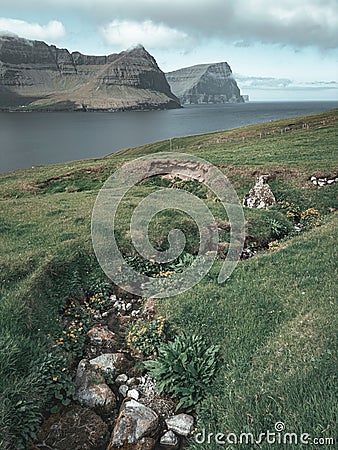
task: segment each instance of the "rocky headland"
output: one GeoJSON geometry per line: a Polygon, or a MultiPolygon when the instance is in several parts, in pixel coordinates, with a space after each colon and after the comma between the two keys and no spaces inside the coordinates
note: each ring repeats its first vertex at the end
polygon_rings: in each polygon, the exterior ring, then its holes
{"type": "Polygon", "coordinates": [[[172,92],[164,74],[159,68],[154,58],[141,46],[116,54],[111,54],[107,56],[90,56],[75,52],[71,53],[66,49],[60,49],[53,45],[49,45],[41,41],[33,41],[11,36],[0,36],[0,109],[21,110],[127,110],[164,109],[180,107],[179,101],[172,92]]]}
{"type": "Polygon", "coordinates": [[[200,104],[239,103],[243,103],[244,101],[233,75],[230,66],[225,62],[209,64],[202,64],[180,69],[172,72],[166,73],[166,77],[173,93],[179,98],[182,104],[200,104]]]}

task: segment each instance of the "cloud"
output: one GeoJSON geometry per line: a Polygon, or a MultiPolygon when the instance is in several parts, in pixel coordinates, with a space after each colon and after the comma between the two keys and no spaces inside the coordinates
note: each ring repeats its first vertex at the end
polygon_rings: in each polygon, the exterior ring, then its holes
{"type": "Polygon", "coordinates": [[[191,40],[187,34],[179,31],[174,28],[171,28],[162,24],[155,24],[150,19],[139,23],[134,21],[122,20],[124,21],[115,20],[100,28],[100,31],[106,44],[114,46],[123,49],[131,47],[138,44],[141,44],[148,48],[155,49],[182,48],[191,45],[191,40]]]}
{"type": "Polygon", "coordinates": [[[0,30],[1,34],[15,35],[29,39],[43,40],[48,41],[53,41],[62,37],[65,35],[65,29],[62,23],[58,21],[54,20],[49,22],[45,25],[41,25],[37,23],[32,23],[21,20],[16,19],[4,18],[0,17],[0,30]]]}
{"type": "Polygon", "coordinates": [[[323,89],[338,90],[338,81],[314,81],[308,82],[294,81],[290,79],[283,78],[261,77],[251,77],[243,76],[238,74],[234,74],[234,77],[238,84],[240,88],[246,90],[250,89],[271,90],[315,90],[323,89]]]}
{"type": "MultiPolygon", "coordinates": [[[[135,37],[156,41],[156,32],[160,31],[159,42],[163,45],[162,35],[168,32],[176,46],[180,36],[188,36],[198,44],[208,39],[218,39],[227,43],[256,43],[285,45],[297,48],[313,46],[323,50],[338,48],[338,0],[278,0],[278,2],[269,0],[174,0],[167,2],[155,0],[94,0],[29,0],[1,0],[3,8],[25,11],[40,13],[47,12],[54,15],[68,12],[86,18],[110,35],[108,23],[112,21],[122,24],[139,24],[135,37]],[[153,25],[149,28],[152,37],[144,35],[145,24],[149,22],[153,25]]],[[[182,39],[182,47],[190,45],[191,39],[182,39]]]]}

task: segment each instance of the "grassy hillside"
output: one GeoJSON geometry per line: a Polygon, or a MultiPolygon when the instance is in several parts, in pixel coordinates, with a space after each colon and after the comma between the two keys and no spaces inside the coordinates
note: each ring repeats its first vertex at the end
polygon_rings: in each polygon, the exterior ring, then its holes
{"type": "MultiPolygon", "coordinates": [[[[166,299],[160,306],[167,318],[189,332],[201,334],[212,343],[220,345],[222,364],[210,394],[198,408],[199,422],[198,429],[221,433],[250,431],[256,435],[267,430],[273,431],[276,421],[284,421],[287,432],[308,433],[313,437],[334,437],[336,418],[334,409],[336,380],[335,333],[337,329],[335,248],[337,215],[337,183],[320,188],[309,182],[309,177],[337,174],[337,148],[338,110],[300,118],[285,120],[204,135],[172,139],[172,150],[197,155],[218,166],[229,178],[241,198],[250,189],[257,173],[270,173],[270,185],[278,200],[291,203],[301,211],[311,208],[318,210],[321,220],[319,225],[297,235],[291,232],[293,224],[280,208],[264,211],[246,209],[247,231],[246,245],[255,245],[263,249],[253,258],[240,262],[229,280],[220,286],[216,281],[221,261],[217,261],[212,270],[194,289],[178,297],[166,299]],[[273,251],[266,250],[269,242],[288,234],[273,251]]],[[[103,158],[17,171],[2,175],[0,179],[2,193],[0,226],[1,234],[0,373],[0,449],[24,448],[25,439],[34,429],[46,399],[41,393],[45,380],[37,369],[48,356],[50,349],[48,334],[58,333],[59,327],[59,312],[67,297],[77,295],[104,278],[92,251],[90,231],[91,212],[99,189],[110,174],[124,162],[145,154],[169,150],[169,141],[164,141],[116,153],[103,158]]],[[[121,246],[126,252],[131,251],[128,236],[122,229],[133,205],[156,188],[156,184],[143,183],[122,203],[121,246]]],[[[168,222],[164,215],[154,227],[153,238],[160,248],[164,245],[168,222]]],[[[215,203],[207,198],[207,204],[219,220],[226,220],[215,203]]],[[[192,441],[191,448],[219,448],[212,439],[209,444],[198,445],[192,441]]],[[[267,443],[259,448],[270,448],[267,443]]]]}

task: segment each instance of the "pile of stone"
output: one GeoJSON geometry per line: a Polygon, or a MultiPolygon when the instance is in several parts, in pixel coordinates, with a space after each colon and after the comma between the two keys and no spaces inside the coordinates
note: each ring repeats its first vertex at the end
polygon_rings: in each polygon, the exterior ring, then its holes
{"type": "Polygon", "coordinates": [[[251,208],[268,209],[273,206],[276,202],[275,197],[270,187],[267,182],[269,178],[269,175],[261,175],[256,178],[256,183],[249,192],[243,199],[243,206],[251,208]]]}
{"type": "Polygon", "coordinates": [[[311,176],[310,180],[312,183],[313,184],[317,186],[322,187],[326,185],[331,185],[338,182],[338,177],[336,176],[325,176],[321,177],[311,176]]]}
{"type": "Polygon", "coordinates": [[[176,450],[183,448],[194,427],[194,417],[184,413],[175,414],[176,402],[159,394],[155,381],[147,375],[143,376],[135,367],[135,360],[121,342],[121,337],[125,338],[126,327],[136,316],[153,318],[156,313],[156,306],[150,299],[142,308],[141,299],[118,299],[112,295],[111,309],[103,313],[95,325],[87,332],[87,343],[85,352],[77,367],[75,380],[76,388],[76,402],[63,410],[58,414],[53,414],[43,425],[39,433],[37,448],[41,449],[68,450],[151,450],[155,449],[176,450]]]}

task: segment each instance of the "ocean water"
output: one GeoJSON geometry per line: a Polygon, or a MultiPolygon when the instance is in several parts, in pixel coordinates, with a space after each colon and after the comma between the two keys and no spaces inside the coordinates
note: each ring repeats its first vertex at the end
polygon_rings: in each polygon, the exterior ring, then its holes
{"type": "Polygon", "coordinates": [[[191,105],[181,109],[161,111],[127,112],[110,113],[100,112],[48,112],[14,113],[0,112],[0,172],[7,172],[12,170],[88,158],[104,156],[119,150],[174,137],[197,134],[232,128],[284,118],[316,113],[338,107],[338,101],[330,102],[250,102],[243,104],[205,105],[191,105]]]}

